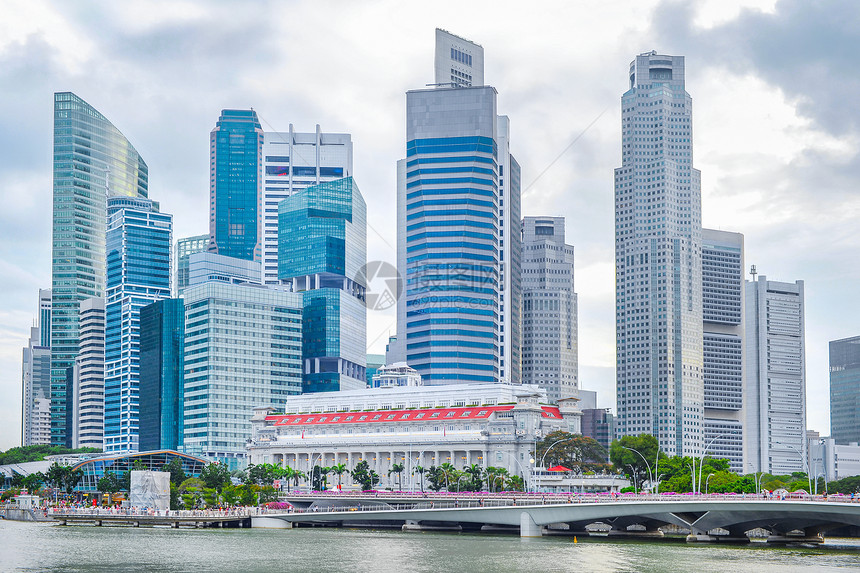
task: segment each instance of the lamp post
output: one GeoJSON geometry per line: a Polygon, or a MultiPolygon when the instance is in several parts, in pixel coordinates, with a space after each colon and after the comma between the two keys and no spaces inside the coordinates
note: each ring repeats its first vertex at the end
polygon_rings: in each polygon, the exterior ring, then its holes
{"type": "MultiPolygon", "coordinates": [[[[753,472],[754,474],[755,493],[756,495],[760,494],[761,490],[760,483],[761,479],[763,476],[763,472],[753,472]]],[[[751,463],[747,463],[751,469],[755,469],[754,465],[751,463]]]]}
{"type": "MultiPolygon", "coordinates": [[[[563,438],[556,441],[549,446],[545,451],[541,459],[540,465],[545,471],[544,462],[546,457],[550,450],[556,445],[562,442],[567,441],[571,441],[577,438],[563,438]]],[[[540,492],[540,479],[536,488],[540,492]]]]}
{"type": "Polygon", "coordinates": [[[708,487],[709,478],[716,474],[712,473],[711,473],[707,476],[706,481],[706,494],[707,496],[709,492],[708,487]]]}
{"type": "Polygon", "coordinates": [[[809,460],[804,458],[801,452],[794,445],[778,442],[775,443],[792,449],[799,456],[800,460],[806,468],[806,470],[808,481],[808,493],[811,493],[812,487],[811,474],[809,466],[809,460]]]}
{"type": "MultiPolygon", "coordinates": [[[[526,486],[526,492],[530,491],[529,490],[529,483],[527,474],[524,470],[522,465],[513,453],[505,451],[501,451],[501,453],[505,454],[511,457],[518,466],[523,477],[525,488],[526,486]]],[[[529,463],[533,463],[534,461],[532,458],[529,463]]]]}
{"type": "Polygon", "coordinates": [[[705,447],[702,454],[702,458],[700,462],[698,482],[698,487],[697,487],[699,494],[701,489],[701,476],[703,472],[703,466],[704,460],[707,454],[708,448],[717,440],[730,434],[728,433],[721,433],[714,437],[705,447]]]}
{"type": "MultiPolygon", "coordinates": [[[[649,480],[653,487],[654,482],[654,478],[651,469],[650,465],[644,455],[636,449],[624,446],[621,446],[622,448],[633,452],[640,456],[646,464],[648,470],[649,480]]],[[[632,465],[631,468],[632,470],[632,465]]]]}

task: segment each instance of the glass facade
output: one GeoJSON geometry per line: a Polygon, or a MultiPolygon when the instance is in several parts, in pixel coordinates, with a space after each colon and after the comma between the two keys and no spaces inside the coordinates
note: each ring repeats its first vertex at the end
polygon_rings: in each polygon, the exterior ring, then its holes
{"type": "Polygon", "coordinates": [[[80,300],[103,295],[105,276],[106,203],[108,196],[147,197],[149,168],[128,140],[98,111],[73,93],[63,92],[54,94],[53,217],[52,266],[51,375],[51,442],[55,445],[70,445],[67,429],[67,370],[73,366],[78,349],[78,312],[80,300]]]}
{"type": "Polygon", "coordinates": [[[209,235],[198,235],[177,240],[175,249],[174,260],[175,269],[174,286],[174,295],[178,296],[190,285],[189,278],[189,259],[192,254],[203,252],[207,250],[209,241],[209,235]]]}
{"type": "Polygon", "coordinates": [[[140,380],[139,447],[142,451],[161,449],[181,450],[183,423],[183,383],[185,320],[183,299],[165,299],[143,307],[140,311],[140,380]]]}
{"type": "Polygon", "coordinates": [[[860,443],[860,336],[829,342],[831,437],[837,444],[844,445],[855,443],[860,443]]]}
{"type": "Polygon", "coordinates": [[[144,470],[163,471],[164,466],[170,463],[173,459],[178,458],[187,477],[199,477],[203,469],[209,462],[208,460],[174,451],[164,450],[135,453],[128,455],[101,456],[77,463],[72,469],[81,470],[82,478],[74,490],[81,492],[98,492],[98,480],[110,472],[121,478],[125,473],[134,469],[135,462],[142,464],[144,470]]]}
{"type": "Polygon", "coordinates": [[[302,300],[300,294],[269,289],[258,286],[210,282],[187,288],[184,294],[185,314],[184,368],[183,381],[184,406],[182,443],[184,451],[222,461],[234,468],[244,465],[245,445],[251,434],[250,419],[256,406],[271,406],[282,411],[287,396],[302,393],[302,300]]]}
{"type": "Polygon", "coordinates": [[[79,321],[79,351],[73,371],[73,392],[70,398],[72,415],[70,423],[73,448],[88,447],[103,449],[105,388],[104,387],[105,363],[105,298],[95,297],[81,301],[79,321]]]}
{"type": "Polygon", "coordinates": [[[140,309],[158,300],[170,297],[170,257],[172,248],[172,215],[158,212],[158,204],[150,200],[115,197],[108,200],[106,301],[105,310],[105,451],[119,453],[139,450],[139,395],[140,309]]]}
{"type": "Polygon", "coordinates": [[[703,445],[704,387],[703,383],[702,248],[701,199],[700,172],[693,167],[692,138],[692,99],[685,89],[685,57],[646,53],[638,55],[629,68],[630,89],[622,95],[622,167],[615,169],[615,209],[617,433],[621,436],[647,433],[657,437],[661,448],[669,455],[702,455],[703,445]]]}
{"type": "Polygon", "coordinates": [[[254,110],[236,110],[224,109],[210,136],[210,251],[223,255],[248,260],[260,260],[262,229],[260,223],[259,203],[262,197],[262,181],[260,176],[262,160],[263,131],[254,110]]]}
{"type": "Polygon", "coordinates": [[[353,178],[349,177],[309,187],[282,201],[279,206],[279,252],[278,257],[279,279],[292,285],[293,290],[303,294],[303,347],[304,379],[303,388],[304,392],[334,391],[366,387],[366,330],[365,281],[361,269],[366,263],[366,206],[353,178]]]}

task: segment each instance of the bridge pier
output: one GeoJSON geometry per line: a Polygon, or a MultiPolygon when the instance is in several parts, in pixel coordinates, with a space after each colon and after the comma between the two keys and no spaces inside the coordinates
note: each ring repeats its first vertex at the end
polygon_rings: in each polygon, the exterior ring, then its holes
{"type": "Polygon", "coordinates": [[[520,516],[520,537],[541,537],[543,533],[542,527],[536,524],[530,513],[526,512],[522,512],[520,516]]]}

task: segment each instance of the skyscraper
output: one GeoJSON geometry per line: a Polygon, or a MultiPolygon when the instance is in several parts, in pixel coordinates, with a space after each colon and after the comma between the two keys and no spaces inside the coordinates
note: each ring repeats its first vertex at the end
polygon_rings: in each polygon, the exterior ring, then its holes
{"type": "Polygon", "coordinates": [[[71,421],[71,448],[90,447],[102,450],[104,445],[105,363],[105,299],[101,297],[93,297],[81,301],[79,320],[79,349],[73,372],[73,386],[70,398],[72,412],[71,421]]]}
{"type": "Polygon", "coordinates": [[[51,344],[51,327],[52,305],[52,289],[39,289],[39,314],[38,323],[40,335],[40,341],[39,345],[46,348],[50,348],[51,344]]]}
{"type": "Polygon", "coordinates": [[[352,176],[353,151],[351,135],[341,133],[323,133],[318,124],[314,133],[295,132],[291,123],[288,132],[264,132],[263,150],[264,193],[262,284],[276,284],[280,282],[278,278],[278,205],[282,200],[311,185],[352,176]]]}
{"type": "Polygon", "coordinates": [[[523,383],[538,385],[546,389],[548,398],[554,403],[563,398],[576,397],[578,388],[577,296],[574,290],[574,247],[565,243],[564,217],[527,217],[523,220],[522,261],[522,281],[523,303],[522,314],[523,334],[522,343],[523,383]]]}
{"type": "Polygon", "coordinates": [[[259,260],[261,255],[262,232],[260,206],[262,198],[262,180],[260,176],[262,160],[263,131],[255,111],[224,109],[210,136],[210,241],[209,250],[218,254],[248,260],[259,260]]]}
{"type": "Polygon", "coordinates": [[[435,74],[435,84],[440,86],[463,87],[484,86],[484,61],[483,48],[477,44],[438,28],[435,31],[435,56],[434,60],[435,74]]]}
{"type": "Polygon", "coordinates": [[[361,271],[366,262],[366,208],[364,200],[354,180],[350,177],[308,187],[284,200],[279,204],[279,278],[292,285],[292,291],[302,293],[303,311],[303,392],[354,390],[366,387],[366,280],[361,271]]]}
{"type": "Polygon", "coordinates": [[[177,240],[173,260],[174,261],[175,273],[173,282],[174,286],[174,296],[179,296],[189,285],[189,259],[192,254],[203,252],[208,249],[209,239],[209,235],[198,235],[177,240]]]}
{"type": "Polygon", "coordinates": [[[107,276],[105,312],[105,386],[104,443],[106,452],[126,452],[138,450],[139,426],[139,397],[140,309],[155,301],[170,297],[170,260],[172,241],[172,215],[159,212],[158,204],[151,200],[115,197],[108,200],[107,247],[107,276]]]}
{"type": "Polygon", "coordinates": [[[50,348],[41,345],[41,326],[35,326],[30,329],[30,337],[28,341],[28,346],[23,348],[22,373],[22,386],[23,390],[22,409],[22,446],[47,444],[51,444],[51,402],[50,398],[51,382],[50,371],[51,355],[50,348]]]}
{"type": "Polygon", "coordinates": [[[745,472],[743,448],[743,402],[744,278],[744,239],[742,234],[707,229],[703,229],[702,252],[703,341],[704,373],[704,440],[708,455],[729,460],[731,471],[745,472]]]}
{"type": "Polygon", "coordinates": [[[146,164],[126,138],[98,111],[74,94],[63,92],[54,95],[53,231],[52,254],[51,386],[52,445],[67,445],[66,416],[66,394],[67,372],[73,365],[78,349],[78,313],[81,300],[103,295],[105,276],[106,203],[108,196],[147,197],[148,169],[146,164]]]}
{"type": "Polygon", "coordinates": [[[692,101],[685,89],[685,64],[683,56],[670,56],[649,52],[637,56],[629,67],[629,89],[622,95],[622,166],[615,170],[617,395],[618,435],[653,434],[668,455],[700,455],[703,447],[703,360],[701,250],[702,241],[700,172],[692,166],[692,101]]]}
{"type": "Polygon", "coordinates": [[[831,438],[838,444],[860,443],[860,336],[837,340],[829,342],[830,397],[831,438]]]}
{"type": "Polygon", "coordinates": [[[749,469],[781,475],[797,471],[807,471],[805,360],[805,334],[804,281],[792,283],[770,281],[762,274],[756,279],[745,283],[746,310],[745,325],[746,334],[745,365],[746,424],[744,428],[749,469]]]}

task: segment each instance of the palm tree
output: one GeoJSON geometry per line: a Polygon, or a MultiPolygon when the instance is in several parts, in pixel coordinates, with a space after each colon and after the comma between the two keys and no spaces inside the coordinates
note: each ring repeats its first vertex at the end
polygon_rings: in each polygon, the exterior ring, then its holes
{"type": "Polygon", "coordinates": [[[418,472],[419,476],[419,483],[422,494],[424,491],[423,485],[424,474],[427,470],[422,466],[416,465],[413,470],[413,474],[418,472]]]}
{"type": "Polygon", "coordinates": [[[471,476],[469,487],[470,491],[478,491],[483,481],[483,468],[476,464],[471,464],[470,466],[464,469],[465,473],[471,476]]]}
{"type": "Polygon", "coordinates": [[[345,464],[340,463],[331,467],[330,469],[333,474],[337,475],[338,479],[338,489],[340,492],[342,484],[342,474],[347,473],[347,468],[345,464]]]}
{"type": "Polygon", "coordinates": [[[488,488],[490,492],[497,491],[504,487],[505,484],[508,477],[508,471],[504,468],[490,466],[487,469],[486,477],[488,488]]]}
{"type": "Polygon", "coordinates": [[[398,478],[398,490],[402,489],[401,488],[401,479],[402,473],[405,468],[404,464],[400,463],[394,463],[388,473],[389,477],[393,473],[397,474],[398,478]]]}
{"type": "Polygon", "coordinates": [[[453,480],[456,483],[457,474],[458,470],[450,463],[447,462],[440,465],[438,469],[442,476],[445,480],[446,486],[446,490],[449,490],[450,484],[453,480]]]}

